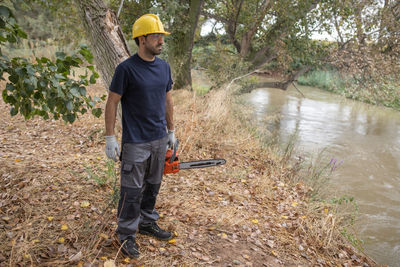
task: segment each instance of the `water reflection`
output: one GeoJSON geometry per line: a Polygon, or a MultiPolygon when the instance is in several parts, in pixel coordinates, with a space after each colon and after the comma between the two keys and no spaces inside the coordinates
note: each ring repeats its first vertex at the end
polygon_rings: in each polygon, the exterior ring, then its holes
{"type": "Polygon", "coordinates": [[[366,242],[364,246],[368,254],[381,263],[399,267],[400,257],[400,195],[398,191],[400,184],[400,113],[388,109],[375,107],[347,100],[332,94],[311,87],[299,87],[307,98],[302,98],[295,90],[283,91],[275,89],[257,89],[247,96],[250,105],[254,108],[254,112],[258,126],[269,130],[275,133],[283,143],[288,142],[291,135],[297,132],[298,138],[298,145],[301,150],[313,154],[326,148],[325,154],[345,161],[332,179],[339,195],[353,195],[357,200],[360,210],[359,237],[366,242]],[[272,116],[276,119],[272,122],[265,119],[272,116]]]}

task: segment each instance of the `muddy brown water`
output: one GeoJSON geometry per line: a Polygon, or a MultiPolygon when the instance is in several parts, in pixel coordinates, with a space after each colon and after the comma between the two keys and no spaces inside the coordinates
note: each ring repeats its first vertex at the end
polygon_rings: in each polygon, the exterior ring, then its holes
{"type": "Polygon", "coordinates": [[[265,88],[255,90],[243,96],[244,103],[249,107],[259,127],[266,128],[278,137],[281,143],[287,143],[293,134],[297,131],[296,153],[303,153],[311,158],[322,151],[328,161],[333,158],[342,163],[331,175],[330,182],[337,197],[346,196],[354,196],[359,208],[359,214],[355,227],[358,238],[363,241],[364,252],[379,263],[391,266],[400,266],[400,116],[400,112],[386,108],[369,105],[345,99],[340,96],[315,88],[303,86],[297,86],[304,93],[305,99],[292,87],[287,91],[265,88]],[[271,117],[276,117],[272,124],[271,117]]]}

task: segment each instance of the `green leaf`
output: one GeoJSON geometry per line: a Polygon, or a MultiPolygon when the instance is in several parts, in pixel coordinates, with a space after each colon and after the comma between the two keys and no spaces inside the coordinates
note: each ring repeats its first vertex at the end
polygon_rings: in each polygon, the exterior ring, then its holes
{"type": "Polygon", "coordinates": [[[6,86],[6,90],[11,91],[15,90],[16,88],[13,84],[9,83],[7,83],[6,86]]]}
{"type": "Polygon", "coordinates": [[[91,84],[95,84],[96,82],[96,78],[94,74],[93,73],[90,77],[90,82],[91,84]]]}
{"type": "Polygon", "coordinates": [[[17,115],[18,113],[18,109],[13,107],[11,107],[10,111],[10,115],[13,116],[17,115]]]}
{"type": "Polygon", "coordinates": [[[63,120],[72,124],[75,120],[76,119],[76,115],[72,113],[68,114],[62,116],[63,120]]]}
{"type": "Polygon", "coordinates": [[[94,108],[96,109],[92,109],[92,114],[98,118],[101,116],[102,112],[101,108],[94,108]]]}
{"type": "Polygon", "coordinates": [[[70,90],[70,92],[73,96],[78,97],[82,96],[81,95],[80,91],[78,90],[80,89],[77,85],[73,85],[70,90]]]}
{"type": "Polygon", "coordinates": [[[86,96],[86,88],[82,86],[80,87],[79,88],[80,93],[82,96],[86,96]]]}
{"type": "Polygon", "coordinates": [[[23,31],[21,29],[17,29],[17,36],[23,39],[27,39],[27,34],[23,31]]]}
{"type": "Polygon", "coordinates": [[[9,8],[5,6],[0,6],[0,16],[3,17],[7,18],[12,17],[12,14],[9,8]]]}
{"type": "Polygon", "coordinates": [[[57,59],[64,60],[66,56],[67,55],[63,52],[56,52],[55,54],[57,59]]]}
{"type": "Polygon", "coordinates": [[[72,101],[68,101],[66,104],[66,107],[68,110],[69,111],[73,110],[73,105],[72,101]]]}

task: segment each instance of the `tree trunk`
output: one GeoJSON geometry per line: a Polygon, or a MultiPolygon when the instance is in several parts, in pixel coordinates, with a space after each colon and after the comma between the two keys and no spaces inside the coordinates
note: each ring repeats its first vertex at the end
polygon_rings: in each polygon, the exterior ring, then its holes
{"type": "Polygon", "coordinates": [[[88,37],[94,57],[97,69],[100,73],[103,80],[108,89],[111,82],[116,66],[121,62],[130,56],[130,52],[115,14],[107,8],[102,0],[76,0],[79,7],[81,19],[83,21],[86,32],[86,36],[88,37]]]}
{"type": "Polygon", "coordinates": [[[182,25],[186,25],[190,28],[179,31],[173,31],[170,38],[169,55],[169,60],[175,73],[174,74],[174,88],[178,89],[188,87],[192,88],[191,69],[191,65],[192,51],[194,42],[194,38],[202,5],[205,0],[191,0],[188,14],[184,14],[180,19],[176,18],[175,24],[180,26],[171,28],[182,29],[182,25]]]}

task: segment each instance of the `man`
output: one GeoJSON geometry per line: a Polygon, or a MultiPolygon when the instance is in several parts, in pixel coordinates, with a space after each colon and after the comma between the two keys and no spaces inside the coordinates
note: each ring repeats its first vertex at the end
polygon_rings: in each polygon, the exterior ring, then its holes
{"type": "Polygon", "coordinates": [[[139,257],[138,247],[135,241],[136,232],[153,236],[162,240],[170,240],[173,234],[160,228],[156,222],[160,217],[154,207],[161,183],[167,146],[173,146],[175,142],[173,118],[173,106],[171,93],[172,81],[170,68],[168,63],[156,57],[161,53],[164,42],[164,35],[171,34],[165,31],[159,18],[153,14],[146,14],[139,18],[133,25],[133,37],[139,48],[137,53],[117,66],[110,88],[105,110],[106,140],[106,155],[115,161],[120,154],[118,144],[114,132],[118,102],[121,101],[123,134],[122,132],[121,175],[120,200],[118,207],[118,222],[117,233],[122,245],[122,252],[127,256],[134,258],[139,257]]]}

